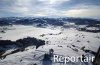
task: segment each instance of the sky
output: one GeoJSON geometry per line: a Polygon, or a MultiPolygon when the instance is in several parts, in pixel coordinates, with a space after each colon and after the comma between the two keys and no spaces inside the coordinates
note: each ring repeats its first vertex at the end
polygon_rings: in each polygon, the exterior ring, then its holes
{"type": "Polygon", "coordinates": [[[92,18],[100,18],[100,0],[0,0],[0,17],[77,17],[92,18]]]}

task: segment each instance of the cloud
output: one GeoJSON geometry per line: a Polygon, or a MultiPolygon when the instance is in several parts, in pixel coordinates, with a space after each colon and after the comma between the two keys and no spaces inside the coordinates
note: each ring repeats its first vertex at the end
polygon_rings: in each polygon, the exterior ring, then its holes
{"type": "Polygon", "coordinates": [[[40,1],[46,4],[51,5],[60,4],[66,1],[71,1],[69,0],[37,0],[40,1]]]}
{"type": "Polygon", "coordinates": [[[100,10],[100,9],[93,9],[95,10],[91,9],[72,9],[74,10],[69,10],[63,13],[64,17],[65,16],[78,17],[84,17],[95,18],[99,18],[100,16],[100,12],[99,14],[100,10]]]}
{"type": "Polygon", "coordinates": [[[80,5],[75,6],[68,10],[64,10],[63,13],[64,16],[77,17],[82,17],[95,18],[100,18],[100,12],[99,14],[100,10],[100,6],[94,5],[90,5],[86,6],[88,5],[78,4],[80,5]]]}
{"type": "Polygon", "coordinates": [[[45,17],[43,16],[52,17],[66,17],[64,16],[70,17],[68,16],[73,17],[100,17],[99,10],[100,12],[100,6],[99,2],[100,2],[99,0],[15,0],[17,1],[13,0],[0,0],[0,14],[1,18],[3,16],[39,16],[43,17],[41,16],[45,17]]]}

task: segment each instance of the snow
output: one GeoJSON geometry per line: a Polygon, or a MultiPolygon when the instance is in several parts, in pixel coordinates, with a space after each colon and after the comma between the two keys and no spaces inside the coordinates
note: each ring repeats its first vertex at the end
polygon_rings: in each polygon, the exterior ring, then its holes
{"type": "Polygon", "coordinates": [[[86,30],[100,30],[99,28],[95,27],[90,27],[86,28],[86,30]]]}
{"type": "MultiPolygon", "coordinates": [[[[100,33],[93,33],[81,31],[79,31],[74,28],[68,28],[56,27],[52,27],[42,28],[31,26],[17,25],[13,25],[12,29],[13,28],[15,29],[11,30],[7,30],[6,33],[0,33],[0,37],[3,37],[0,39],[4,40],[8,40],[6,39],[14,41],[18,39],[23,38],[30,36],[30,37],[34,37],[47,41],[45,42],[49,42],[46,45],[42,46],[37,49],[36,50],[34,46],[31,46],[27,47],[25,51],[16,53],[14,54],[8,55],[5,59],[1,60],[0,61],[0,65],[29,65],[37,63],[37,65],[43,65],[41,60],[43,59],[43,56],[46,52],[47,54],[50,48],[54,49],[54,54],[56,54],[66,56],[81,56],[82,54],[94,56],[90,53],[86,53],[80,49],[84,46],[85,46],[85,49],[91,50],[96,52],[100,45],[100,39],[95,37],[100,36],[100,33]],[[72,49],[78,49],[78,52],[77,52],[72,49]],[[43,34],[45,34],[45,36],[41,37],[42,36],[39,36],[43,34]],[[48,35],[52,33],[54,35],[48,35]],[[77,42],[78,39],[81,42],[77,42]],[[73,45],[77,46],[75,47],[71,46],[73,45]],[[59,34],[60,33],[62,34],[59,34]]],[[[81,61],[80,63],[75,63],[71,65],[82,65],[81,61]]],[[[60,65],[60,63],[52,63],[52,65],[60,65]]],[[[89,65],[91,65],[91,62],[89,62],[89,65]]],[[[6,53],[9,52],[8,50],[6,53]]]]}
{"type": "Polygon", "coordinates": [[[1,36],[3,40],[7,40],[8,39],[14,41],[18,39],[28,37],[26,36],[35,37],[40,37],[38,36],[42,34],[55,33],[53,34],[59,33],[59,30],[54,30],[42,28],[38,28],[31,26],[17,25],[12,26],[16,29],[14,30],[9,30],[5,33],[6,34],[2,33],[0,35],[1,36]]]}

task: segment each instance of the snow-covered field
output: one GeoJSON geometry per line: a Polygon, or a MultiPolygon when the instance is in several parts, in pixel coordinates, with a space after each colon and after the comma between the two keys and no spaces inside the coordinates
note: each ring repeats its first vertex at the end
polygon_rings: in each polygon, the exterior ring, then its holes
{"type": "MultiPolygon", "coordinates": [[[[80,48],[85,47],[85,49],[90,50],[96,52],[100,45],[100,33],[93,33],[89,32],[79,31],[74,28],[70,28],[54,27],[50,27],[42,28],[31,26],[17,25],[13,25],[13,27],[11,27],[11,30],[7,30],[6,33],[0,33],[1,40],[10,40],[15,41],[15,40],[27,37],[33,37],[47,41],[45,42],[47,43],[43,46],[41,46],[37,49],[36,50],[34,46],[32,46],[28,47],[26,51],[20,52],[14,54],[8,55],[5,59],[1,60],[0,61],[0,65],[34,65],[36,63],[38,65],[46,65],[44,64],[43,64],[42,60],[43,58],[43,56],[46,52],[47,54],[50,48],[54,49],[54,54],[56,54],[66,56],[70,56],[68,57],[75,56],[80,56],[84,54],[84,55],[88,55],[95,56],[89,52],[85,52],[80,48]]],[[[71,64],[66,64],[69,65],[82,65],[82,63],[69,63],[71,64]]],[[[60,63],[56,63],[52,62],[52,65],[61,65],[60,63]]],[[[90,65],[91,65],[91,62],[87,63],[90,65]]],[[[85,64],[83,63],[83,65],[87,65],[85,64]]],[[[47,65],[49,65],[48,63],[47,65]]]]}

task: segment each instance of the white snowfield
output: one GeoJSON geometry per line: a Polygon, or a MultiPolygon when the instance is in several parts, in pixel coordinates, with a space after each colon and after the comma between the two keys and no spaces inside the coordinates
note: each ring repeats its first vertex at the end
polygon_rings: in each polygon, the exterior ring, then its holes
{"type": "MultiPolygon", "coordinates": [[[[17,25],[13,25],[12,29],[13,28],[15,28],[11,30],[7,30],[6,33],[0,33],[0,37],[3,37],[1,38],[0,39],[5,40],[10,40],[15,41],[15,40],[27,37],[33,37],[47,41],[45,42],[47,43],[43,46],[41,46],[37,49],[36,50],[34,46],[31,46],[25,49],[28,49],[22,52],[19,52],[14,54],[8,55],[5,59],[1,60],[0,61],[0,65],[34,65],[36,63],[38,65],[49,65],[51,64],[44,64],[42,60],[43,58],[43,56],[46,52],[47,54],[50,48],[54,49],[54,54],[56,54],[66,56],[72,57],[73,56],[80,56],[84,54],[85,55],[89,55],[94,56],[93,54],[84,52],[85,51],[81,50],[82,47],[86,47],[84,48],[95,52],[96,52],[100,45],[100,33],[93,33],[89,32],[79,31],[74,28],[70,28],[68,29],[67,27],[67,29],[60,27],[54,27],[40,28],[32,26],[17,25]],[[44,36],[40,36],[42,35],[44,34],[44,36]]],[[[77,63],[73,62],[72,62],[69,64],[58,63],[52,62],[51,65],[83,65],[87,65],[87,64],[80,62],[77,63]]],[[[90,65],[93,63],[89,62],[88,61],[88,65],[90,65]]],[[[10,51],[5,52],[7,53],[10,51]]]]}

